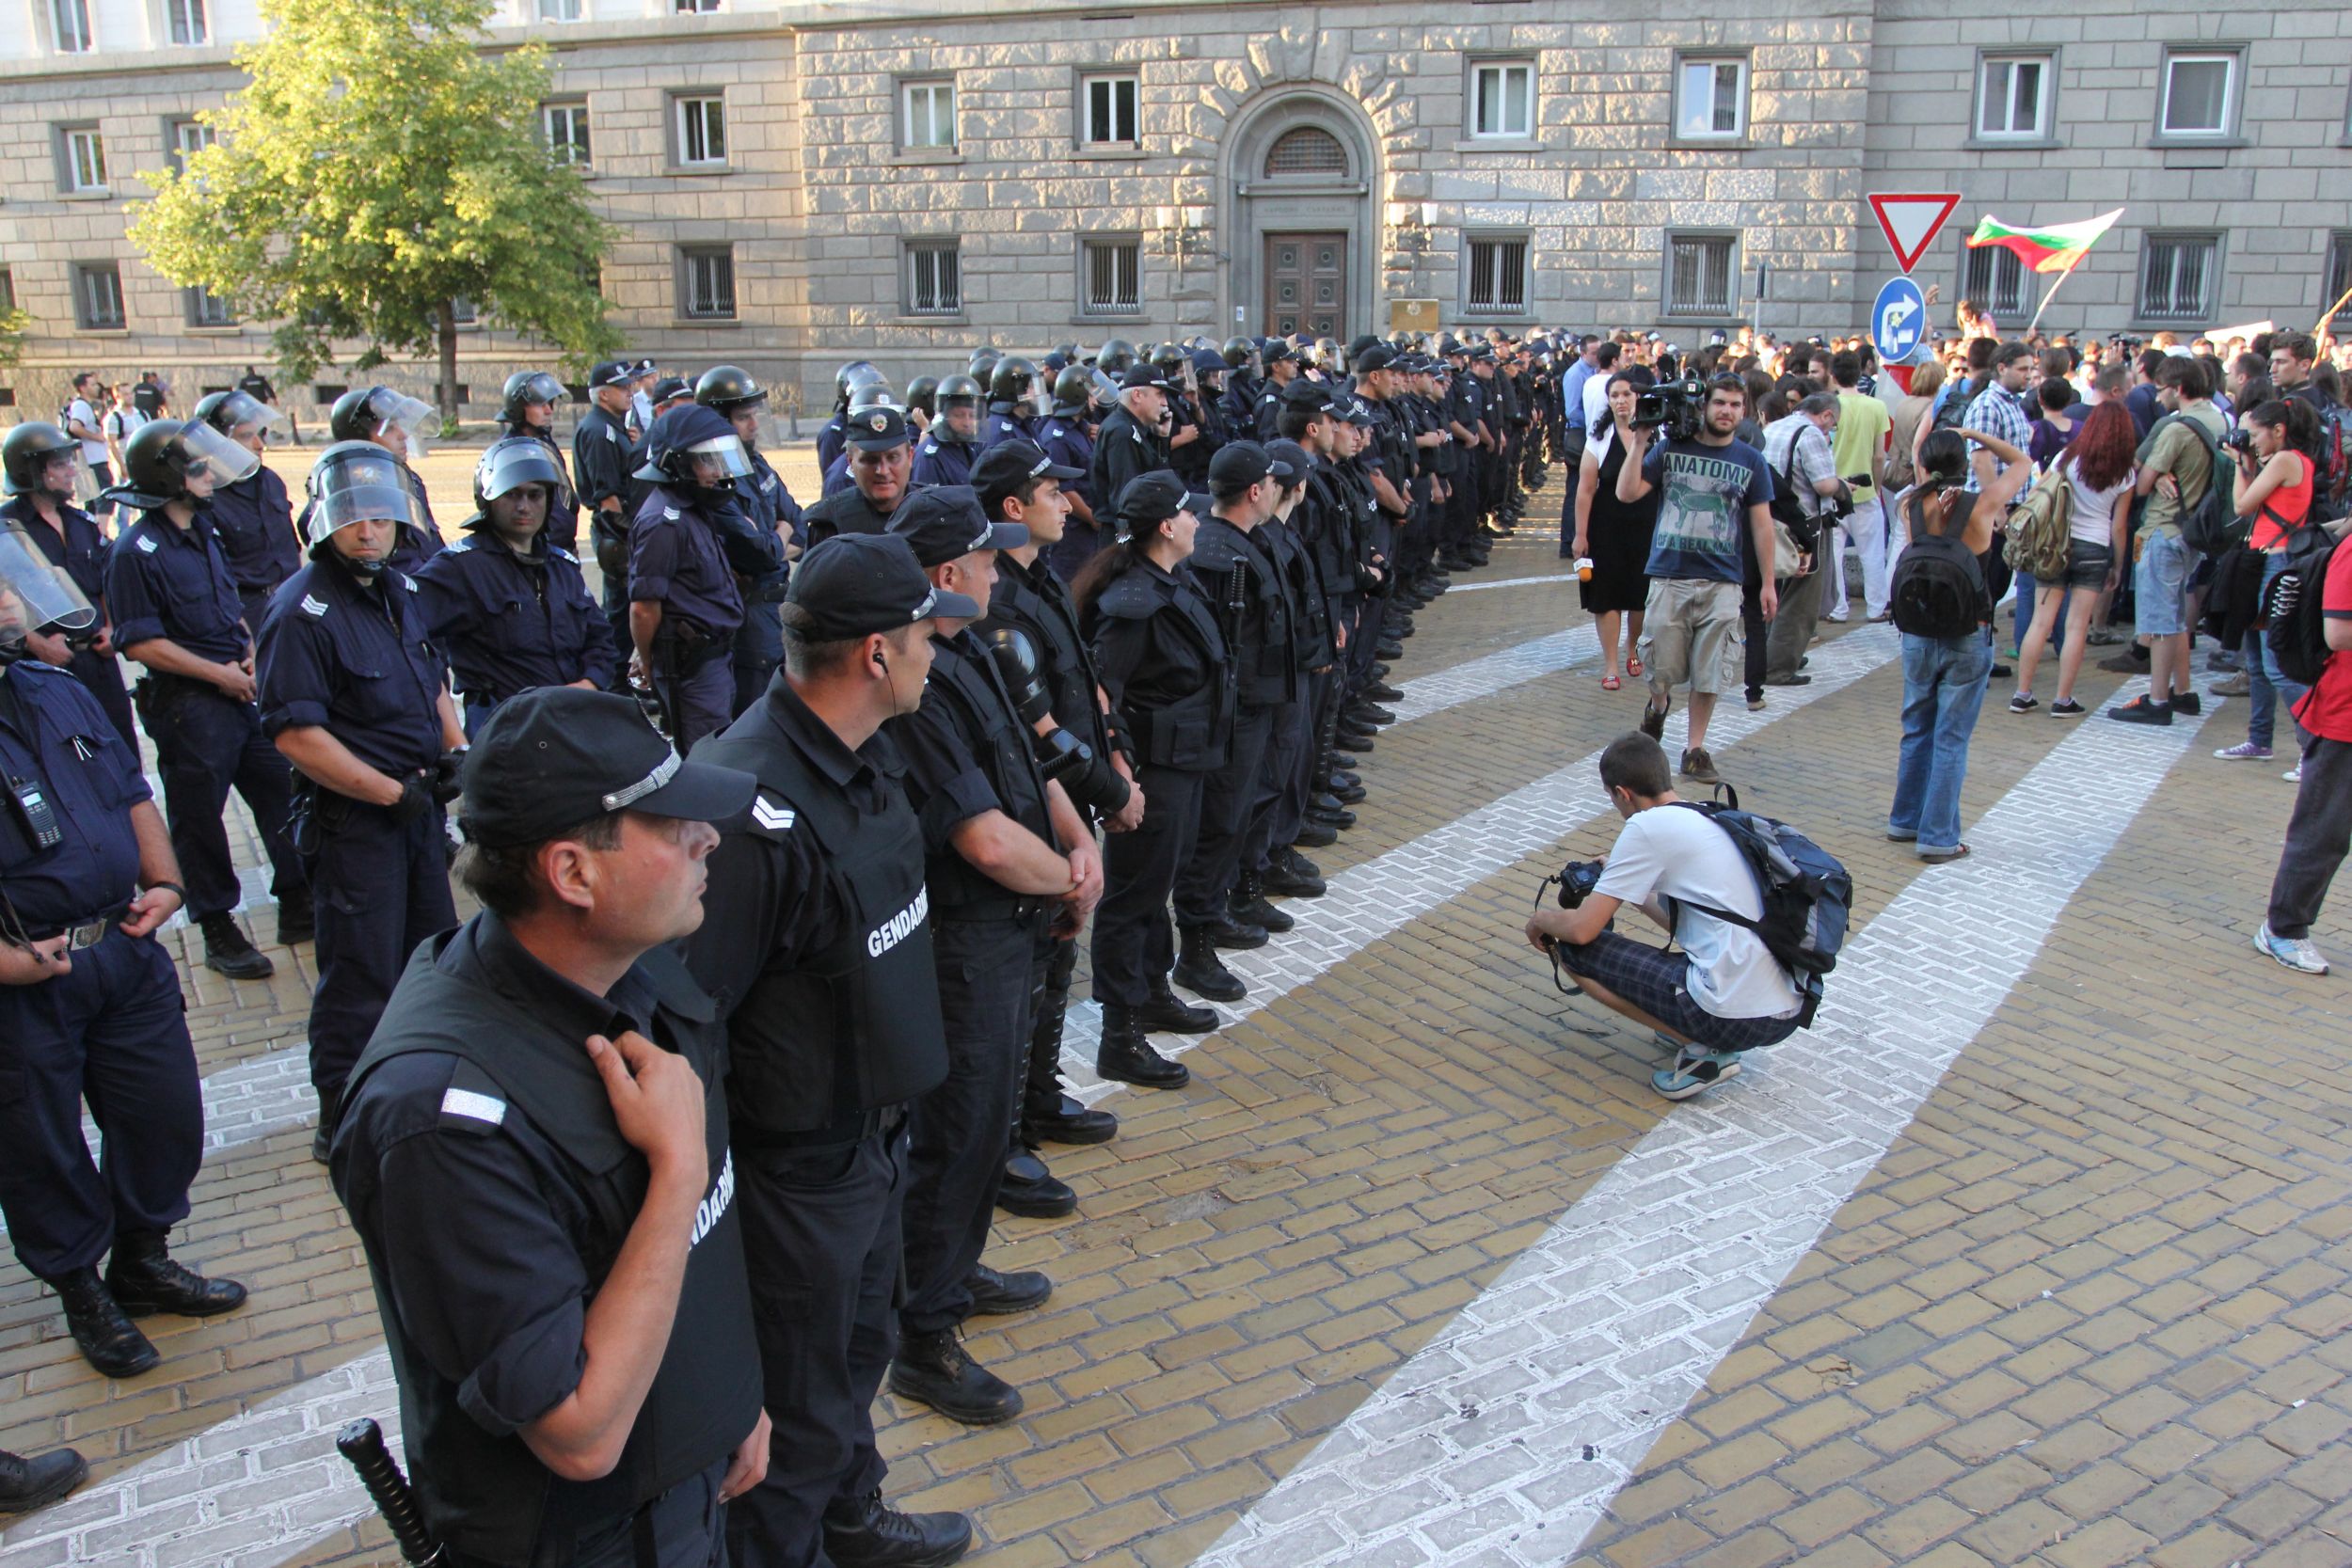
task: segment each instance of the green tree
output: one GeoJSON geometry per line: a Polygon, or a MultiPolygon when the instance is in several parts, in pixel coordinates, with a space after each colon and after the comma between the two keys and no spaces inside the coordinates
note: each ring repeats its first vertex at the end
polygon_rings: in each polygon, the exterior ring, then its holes
{"type": "Polygon", "coordinates": [[[21,362],[24,345],[24,338],[31,324],[29,313],[19,308],[9,307],[0,309],[0,369],[12,368],[21,362]]]}
{"type": "Polygon", "coordinates": [[[341,0],[265,0],[266,40],[237,54],[249,84],[199,119],[217,132],[217,144],[189,155],[185,169],[143,171],[156,194],[133,223],[130,234],[160,274],[181,286],[202,285],[246,318],[275,322],[273,350],[287,378],[301,381],[332,359],[336,339],[368,342],[355,368],[364,372],[395,353],[438,351],[440,408],[455,417],[457,299],[472,301],[484,321],[554,344],[573,365],[613,353],[619,343],[596,279],[609,230],[591,207],[580,171],[557,161],[537,135],[537,106],[547,91],[547,63],[537,46],[491,53],[483,31],[492,0],[407,0],[389,7],[341,0]]]}

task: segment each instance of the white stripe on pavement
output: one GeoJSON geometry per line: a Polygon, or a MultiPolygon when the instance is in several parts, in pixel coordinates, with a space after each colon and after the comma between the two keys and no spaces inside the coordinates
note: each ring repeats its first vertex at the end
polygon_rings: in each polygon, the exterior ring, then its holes
{"type": "Polygon", "coordinates": [[[1355,1568],[1363,1563],[1557,1564],[1570,1560],[1661,1433],[1672,1424],[1861,1182],[1876,1168],[1954,1060],[2029,969],[2051,928],[2177,761],[2197,743],[2202,721],[2164,731],[2094,723],[2074,730],[1967,832],[1970,860],[1924,871],[1860,933],[1829,980],[1820,1020],[1721,1089],[1672,1110],[1545,1234],[1204,1554],[1194,1568],[1355,1568]],[[1926,966],[1921,954],[1951,951],[1954,933],[1964,933],[1964,958],[1926,966]]]}
{"type": "Polygon", "coordinates": [[[1448,594],[1454,594],[1546,584],[1574,586],[1578,580],[1572,573],[1554,573],[1543,575],[1486,581],[1455,581],[1448,590],[1448,594]]]}

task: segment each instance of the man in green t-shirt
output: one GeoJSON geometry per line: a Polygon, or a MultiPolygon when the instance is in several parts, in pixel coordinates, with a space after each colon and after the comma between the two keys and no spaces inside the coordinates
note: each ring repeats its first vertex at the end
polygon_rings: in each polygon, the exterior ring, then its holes
{"type": "Polygon", "coordinates": [[[1882,498],[1892,416],[1882,400],[1858,391],[1862,372],[1859,355],[1843,350],[1830,357],[1830,371],[1840,406],[1833,451],[1836,472],[1842,476],[1868,475],[1868,482],[1851,486],[1852,511],[1838,526],[1842,535],[1830,552],[1826,620],[1843,622],[1849,615],[1844,571],[1845,542],[1850,538],[1861,555],[1866,614],[1874,621],[1888,615],[1888,565],[1894,551],[1889,547],[1888,524],[1882,498]]]}
{"type": "Polygon", "coordinates": [[[2135,494],[2147,499],[2135,567],[2136,619],[2151,657],[2148,705],[2168,712],[2174,697],[2190,695],[2188,588],[2199,556],[2182,538],[2182,519],[2196,510],[2216,477],[2211,442],[2218,442],[2227,426],[2210,401],[2211,390],[2203,366],[2192,357],[2169,356],[2157,370],[2158,399],[2167,412],[2139,446],[2135,494]]]}

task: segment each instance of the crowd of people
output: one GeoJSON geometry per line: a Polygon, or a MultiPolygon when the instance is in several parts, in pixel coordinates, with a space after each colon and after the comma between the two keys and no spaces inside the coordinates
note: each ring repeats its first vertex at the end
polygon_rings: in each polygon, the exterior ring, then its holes
{"type": "MultiPolygon", "coordinates": [[[[0,1022],[25,1064],[0,1193],[13,1243],[94,1368],[127,1378],[159,1364],[139,1315],[234,1311],[246,1292],[170,1256],[202,1147],[201,1102],[176,971],[151,934],[183,910],[214,971],[257,980],[275,968],[244,922],[225,810],[244,799],[268,861],[278,943],[316,942],[308,1039],[316,1140],[373,1271],[425,1522],[460,1562],[803,1563],[944,1564],[969,1546],[967,1519],[887,1507],[870,1406],[882,1386],[972,1426],[1014,1418],[1023,1394],[964,1351],[965,1321],[1039,1307],[1052,1280],[983,1261],[993,1216],[1071,1213],[1045,1151],[1115,1138],[1118,1117],[1071,1093],[1061,1063],[1079,942],[1089,942],[1101,1079],[1172,1090],[1190,1076],[1151,1037],[1208,1035],[1248,987],[1219,955],[1265,946],[1327,883],[1310,855],[1352,828],[1418,611],[1521,527],[1553,464],[1569,465],[1557,541],[1600,632],[1602,689],[1645,684],[1640,720],[1601,766],[1629,830],[1591,901],[1528,927],[1600,997],[1682,1048],[1653,1085],[1680,1100],[1811,1019],[1808,993],[1755,937],[1745,866],[1674,784],[1717,783],[1708,727],[1722,690],[1801,687],[1820,621],[1893,619],[1903,635],[1903,741],[1888,833],[1931,863],[1961,858],[1960,784],[1988,680],[2013,665],[2020,715],[2054,640],[2064,716],[2087,649],[2136,616],[2150,693],[2110,716],[2138,725],[2193,712],[2192,628],[2216,617],[2253,704],[2243,756],[2268,756],[2280,689],[2305,739],[2302,789],[2260,946],[2290,967],[2325,973],[2307,933],[2352,829],[2352,657],[2299,687],[2268,650],[2276,584],[2324,581],[2328,647],[2352,647],[2352,557],[2313,557],[2344,492],[2342,380],[2318,343],[2282,333],[2219,364],[2196,349],[1957,339],[1923,364],[1882,368],[1860,340],[1781,343],[1742,330],[1687,352],[1655,334],[1511,335],[1268,339],[996,354],[898,389],[870,363],[844,365],[806,505],[769,464],[768,388],[737,366],[664,378],[649,361],[598,363],[567,443],[552,372],[512,376],[462,524],[444,532],[414,467],[438,417],[386,386],[347,392],[296,503],[262,456],[289,429],[262,382],[110,430],[85,398],[5,437],[0,569],[0,748],[14,802],[0,843],[0,1022]],[[2006,550],[2042,487],[2065,487],[2063,564],[2016,580],[2013,652],[1996,655],[2006,550]],[[2200,550],[2227,463],[2248,564],[2200,550]],[[1629,902],[1680,938],[1678,957],[1607,930],[1629,902]],[[1659,746],[1679,691],[1689,723],[1678,760],[1659,746]],[[102,1171],[82,1140],[86,1101],[109,1151],[102,1171]],[[138,763],[143,729],[164,789],[158,813],[138,763]]],[[[74,1483],[74,1465],[52,1455],[0,1463],[0,1507],[34,1506],[74,1483]]]]}

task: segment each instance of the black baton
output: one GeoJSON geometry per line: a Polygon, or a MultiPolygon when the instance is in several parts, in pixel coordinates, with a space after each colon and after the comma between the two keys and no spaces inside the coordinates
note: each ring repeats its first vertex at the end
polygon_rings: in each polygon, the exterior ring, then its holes
{"type": "Polygon", "coordinates": [[[376,1508],[389,1526],[405,1560],[421,1568],[441,1568],[449,1561],[442,1546],[433,1539],[421,1517],[412,1487],[387,1449],[380,1428],[373,1418],[361,1418],[345,1424],[337,1436],[336,1448],[356,1470],[376,1508]]]}

